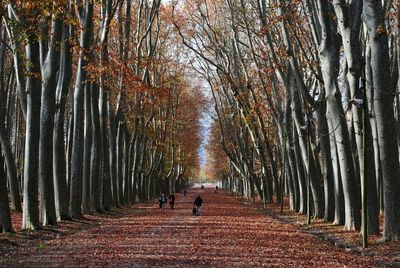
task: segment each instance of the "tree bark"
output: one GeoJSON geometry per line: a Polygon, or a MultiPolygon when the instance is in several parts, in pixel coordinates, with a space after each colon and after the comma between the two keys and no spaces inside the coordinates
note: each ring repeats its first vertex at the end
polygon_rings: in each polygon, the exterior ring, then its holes
{"type": "Polygon", "coordinates": [[[52,150],[55,104],[55,96],[57,81],[57,71],[59,70],[60,50],[56,48],[61,40],[62,28],[62,22],[60,18],[54,18],[52,24],[51,39],[44,65],[41,70],[43,70],[40,119],[40,130],[39,153],[39,184],[41,221],[43,225],[55,225],[57,221],[55,206],[54,191],[53,172],[52,165],[48,164],[53,162],[53,157],[52,150]]]}
{"type": "Polygon", "coordinates": [[[341,95],[338,87],[337,80],[339,68],[339,51],[338,40],[334,31],[330,14],[329,3],[319,0],[319,10],[318,15],[322,30],[322,37],[319,51],[321,68],[327,99],[327,119],[332,120],[332,124],[329,130],[329,135],[334,135],[338,154],[345,202],[345,228],[350,229],[359,229],[361,221],[360,208],[356,178],[352,156],[350,138],[345,120],[343,119],[345,115],[341,102],[341,95]]]}
{"type": "Polygon", "coordinates": [[[383,8],[379,1],[363,0],[363,18],[369,37],[369,42],[371,50],[371,63],[374,91],[374,108],[376,119],[380,152],[380,158],[382,166],[384,199],[384,230],[382,240],[385,241],[400,240],[400,234],[400,197],[400,182],[398,175],[400,170],[399,165],[399,155],[397,146],[397,139],[396,132],[392,130],[395,124],[393,105],[393,101],[395,94],[394,89],[390,85],[389,57],[388,38],[384,20],[385,16],[383,8]]]}
{"type": "Polygon", "coordinates": [[[87,77],[87,72],[86,67],[88,63],[87,61],[91,40],[92,30],[93,24],[92,20],[93,14],[93,7],[94,3],[90,0],[86,0],[84,5],[79,7],[81,29],[80,40],[80,47],[81,51],[79,56],[75,88],[73,106],[73,132],[71,166],[70,200],[70,211],[71,217],[76,218],[82,217],[82,211],[81,207],[82,199],[82,191],[83,147],[84,143],[83,138],[83,108],[84,97],[83,92],[87,77]]]}
{"type": "Polygon", "coordinates": [[[91,212],[101,212],[102,210],[101,194],[102,184],[102,179],[100,170],[101,166],[101,134],[99,108],[99,87],[95,82],[91,88],[92,92],[91,109],[93,136],[93,140],[91,148],[90,174],[90,196],[91,212]]]}
{"type": "MultiPolygon", "coordinates": [[[[2,155],[0,153],[0,233],[5,232],[13,232],[10,212],[8,194],[7,187],[6,176],[5,172],[3,168],[4,164],[4,159],[2,155]]],[[[0,152],[2,148],[0,144],[0,152]]]]}
{"type": "Polygon", "coordinates": [[[324,186],[324,196],[325,202],[324,220],[329,222],[334,220],[335,205],[334,200],[335,200],[334,191],[334,177],[333,172],[332,159],[330,150],[329,135],[326,135],[329,131],[328,125],[325,114],[326,112],[326,103],[322,103],[317,112],[318,121],[319,145],[320,143],[321,155],[320,160],[322,169],[322,173],[324,186]]]}
{"type": "Polygon", "coordinates": [[[90,183],[91,175],[91,154],[93,139],[92,114],[91,116],[92,94],[92,89],[93,85],[88,83],[85,87],[84,98],[85,103],[84,106],[84,147],[83,160],[82,197],[82,212],[85,214],[89,214],[91,211],[91,181],[90,183]]]}
{"type": "Polygon", "coordinates": [[[72,64],[71,45],[69,41],[69,27],[64,22],[63,27],[60,54],[60,67],[58,75],[58,82],[56,92],[56,101],[54,121],[53,144],[53,172],[55,205],[57,218],[59,220],[65,220],[70,219],[68,205],[69,188],[67,186],[67,174],[69,174],[66,167],[67,163],[64,137],[65,111],[65,107],[71,81],[72,73],[72,64]]]}
{"type": "Polygon", "coordinates": [[[22,211],[19,191],[18,182],[17,169],[14,156],[10,143],[9,137],[6,128],[5,123],[4,108],[3,101],[5,98],[3,95],[3,89],[0,88],[0,144],[2,149],[1,151],[4,155],[9,185],[11,196],[11,208],[18,212],[22,211]]]}
{"type": "Polygon", "coordinates": [[[110,209],[111,204],[113,204],[112,197],[111,171],[110,166],[110,136],[109,131],[110,125],[108,124],[109,120],[107,108],[108,98],[108,92],[102,91],[100,96],[101,108],[100,114],[101,118],[102,140],[102,165],[103,187],[103,202],[102,207],[107,210],[110,209]]]}
{"type": "Polygon", "coordinates": [[[112,204],[115,206],[119,206],[118,197],[118,186],[116,162],[116,134],[115,117],[112,110],[109,99],[108,101],[107,99],[107,110],[109,122],[108,121],[109,127],[108,135],[109,133],[110,147],[109,153],[110,159],[111,181],[112,189],[112,204]]]}
{"type": "Polygon", "coordinates": [[[29,63],[26,68],[29,75],[26,81],[27,103],[27,114],[26,123],[25,146],[24,177],[23,200],[23,212],[22,229],[29,229],[33,230],[39,228],[38,185],[38,169],[39,147],[40,126],[38,123],[40,120],[40,107],[41,89],[39,47],[36,36],[28,36],[28,43],[26,47],[26,55],[29,63]]]}
{"type": "Polygon", "coordinates": [[[5,161],[8,180],[11,197],[11,208],[18,212],[22,212],[18,182],[18,177],[14,154],[13,154],[10,142],[10,137],[8,134],[6,127],[6,101],[4,80],[5,70],[5,58],[6,40],[6,36],[4,28],[0,21],[1,33],[0,31],[2,42],[0,45],[0,79],[1,83],[0,88],[0,143],[2,150],[0,150],[3,153],[5,161]]]}

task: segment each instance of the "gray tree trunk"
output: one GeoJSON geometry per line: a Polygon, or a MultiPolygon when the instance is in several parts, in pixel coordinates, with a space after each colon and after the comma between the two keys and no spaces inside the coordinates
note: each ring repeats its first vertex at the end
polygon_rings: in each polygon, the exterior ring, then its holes
{"type": "MultiPolygon", "coordinates": [[[[294,87],[291,89],[292,107],[292,113],[294,125],[297,132],[299,143],[299,147],[302,159],[306,163],[310,163],[310,167],[306,164],[304,166],[306,173],[310,173],[311,179],[311,188],[314,207],[314,217],[323,217],[324,206],[323,202],[322,193],[322,189],[319,182],[319,174],[317,173],[317,169],[315,159],[313,154],[308,155],[307,142],[307,131],[304,129],[305,125],[301,108],[301,102],[299,94],[294,87]],[[310,157],[310,162],[308,160],[310,157]]],[[[295,82],[290,85],[294,86],[295,82]]]]}
{"type": "Polygon", "coordinates": [[[0,21],[1,32],[0,33],[2,42],[0,45],[0,105],[0,144],[2,148],[0,151],[4,155],[11,198],[11,208],[16,211],[21,212],[22,210],[19,191],[18,182],[18,177],[14,154],[13,154],[10,142],[10,136],[8,135],[5,123],[6,121],[6,97],[4,93],[4,79],[5,71],[4,73],[5,63],[6,35],[4,28],[0,21]]]}
{"type": "MultiPolygon", "coordinates": [[[[6,176],[5,172],[3,168],[4,164],[4,159],[2,155],[0,153],[0,233],[5,232],[13,232],[10,212],[8,195],[7,186],[6,176]]],[[[2,148],[0,144],[0,152],[2,148]]]]}
{"type": "MultiPolygon", "coordinates": [[[[100,208],[109,209],[111,202],[111,198],[112,194],[111,189],[111,182],[109,148],[109,142],[108,138],[109,136],[107,126],[107,110],[108,90],[106,86],[107,76],[104,72],[101,72],[99,81],[100,91],[99,95],[100,132],[101,140],[98,147],[101,148],[100,165],[100,171],[99,175],[101,179],[100,187],[101,197],[101,201],[100,208]]],[[[112,16],[114,1],[112,0],[106,0],[108,1],[103,1],[102,10],[101,9],[102,19],[100,33],[101,57],[100,55],[102,67],[109,62],[108,55],[108,37],[110,29],[110,24],[112,20],[112,16]]],[[[115,4],[122,5],[123,1],[115,1],[115,4]]],[[[127,22],[125,23],[130,23],[130,17],[127,15],[127,22]]],[[[130,7],[129,3],[126,4],[130,7]]]]}
{"type": "Polygon", "coordinates": [[[83,147],[84,143],[83,138],[83,109],[82,109],[84,101],[84,84],[87,83],[87,72],[86,68],[88,55],[91,41],[93,22],[92,23],[93,11],[93,2],[89,0],[86,0],[84,5],[78,7],[79,9],[81,29],[80,40],[80,52],[77,71],[73,105],[73,132],[71,166],[70,198],[70,211],[71,217],[76,218],[82,217],[82,211],[81,207],[82,199],[82,182],[83,160],[83,147]]]}
{"type": "Polygon", "coordinates": [[[90,202],[91,194],[90,180],[91,176],[91,154],[93,139],[92,117],[91,113],[92,97],[92,89],[93,85],[88,83],[85,87],[84,98],[85,103],[84,108],[84,149],[83,160],[82,197],[82,212],[85,214],[89,214],[91,210],[91,200],[90,202]]]}
{"type": "Polygon", "coordinates": [[[118,197],[118,188],[116,160],[116,132],[115,119],[109,100],[107,100],[107,110],[109,122],[108,121],[109,127],[109,131],[108,131],[110,143],[110,148],[109,152],[110,158],[111,182],[112,188],[112,204],[115,206],[119,206],[118,197]]]}
{"type": "Polygon", "coordinates": [[[65,220],[70,219],[68,205],[69,188],[67,186],[67,181],[66,157],[64,136],[65,107],[71,81],[72,73],[72,64],[71,45],[69,41],[69,26],[63,23],[63,28],[60,53],[60,67],[58,75],[58,82],[56,92],[56,101],[54,121],[53,144],[53,172],[55,205],[57,218],[59,220],[65,220]]]}
{"type": "MultiPolygon", "coordinates": [[[[332,164],[333,172],[334,185],[335,207],[334,224],[343,225],[345,222],[344,199],[340,168],[337,151],[336,142],[334,135],[329,135],[330,148],[330,152],[332,164]]],[[[334,128],[331,120],[328,118],[328,124],[330,130],[334,128]]]]}
{"type": "Polygon", "coordinates": [[[335,201],[334,190],[334,176],[333,172],[332,159],[330,149],[330,144],[329,135],[326,135],[329,131],[327,120],[325,115],[326,111],[326,104],[324,101],[318,109],[317,114],[318,120],[317,118],[318,126],[319,140],[321,151],[321,155],[320,160],[321,164],[324,187],[324,198],[325,202],[324,220],[329,222],[334,220],[335,206],[334,199],[335,201]]]}
{"type": "Polygon", "coordinates": [[[59,68],[60,52],[58,46],[61,40],[62,30],[62,20],[56,17],[52,23],[51,36],[49,47],[45,61],[42,67],[43,72],[42,83],[41,105],[40,120],[40,131],[39,154],[39,181],[40,203],[40,211],[41,221],[43,225],[55,225],[57,221],[55,205],[54,192],[53,171],[51,163],[53,163],[53,157],[52,150],[53,146],[52,142],[54,122],[55,100],[55,96],[57,81],[57,72],[59,68]]]}
{"type": "Polygon", "coordinates": [[[3,93],[0,87],[0,144],[2,149],[1,151],[4,155],[7,172],[7,174],[11,196],[11,208],[18,212],[22,211],[19,192],[17,170],[14,155],[12,151],[8,134],[5,125],[5,118],[3,100],[5,100],[3,93]]]}
{"type": "Polygon", "coordinates": [[[117,131],[116,154],[117,175],[118,203],[120,205],[124,205],[124,192],[123,188],[124,180],[123,167],[124,139],[124,127],[123,122],[119,122],[118,125],[117,131]]]}
{"type": "Polygon", "coordinates": [[[124,164],[123,169],[124,167],[124,200],[125,204],[129,204],[130,203],[131,187],[132,189],[131,181],[131,177],[129,176],[131,167],[130,165],[129,158],[129,136],[126,132],[124,139],[124,145],[123,160],[124,164]]]}
{"type": "Polygon", "coordinates": [[[28,36],[28,43],[26,46],[26,54],[29,64],[27,64],[27,72],[34,75],[27,76],[26,84],[27,100],[27,114],[26,123],[25,146],[24,176],[23,199],[23,212],[22,229],[31,229],[31,230],[39,228],[38,185],[38,169],[39,147],[40,126],[38,123],[40,120],[40,107],[41,89],[39,47],[36,36],[28,36]]]}
{"type": "MultiPolygon", "coordinates": [[[[298,176],[299,194],[299,213],[304,214],[308,213],[307,212],[307,197],[306,176],[306,172],[304,166],[304,162],[301,156],[301,153],[299,149],[295,149],[294,152],[296,167],[297,172],[298,176]]],[[[297,135],[297,130],[293,130],[293,133],[289,134],[294,136],[293,139],[293,148],[300,148],[298,134],[297,135]]],[[[293,124],[293,129],[295,128],[294,125],[294,121],[293,124]]]]}
{"type": "Polygon", "coordinates": [[[371,49],[369,43],[367,45],[365,54],[366,62],[365,71],[366,79],[369,83],[366,84],[367,91],[368,109],[370,113],[370,119],[371,133],[372,137],[371,138],[373,143],[374,161],[375,175],[377,194],[378,201],[381,213],[384,214],[383,195],[383,188],[382,167],[380,157],[380,150],[379,146],[377,125],[376,120],[374,108],[374,89],[372,85],[373,83],[372,69],[370,64],[371,62],[371,49]]]}
{"type": "Polygon", "coordinates": [[[66,150],[67,166],[67,189],[69,190],[68,195],[68,202],[69,200],[68,207],[68,212],[69,210],[69,205],[70,201],[69,199],[71,188],[71,161],[72,157],[73,133],[73,124],[74,119],[72,114],[70,113],[69,112],[68,124],[68,128],[67,133],[68,131],[67,138],[66,150]]]}
{"type": "Polygon", "coordinates": [[[350,229],[359,229],[361,221],[360,208],[356,178],[352,156],[350,138],[346,122],[343,118],[345,116],[341,102],[341,95],[338,87],[337,80],[339,69],[339,48],[337,45],[337,39],[336,34],[333,28],[333,23],[331,20],[329,3],[319,0],[318,4],[319,6],[318,14],[321,25],[322,33],[322,37],[319,50],[321,68],[327,99],[327,119],[332,120],[332,124],[329,129],[329,134],[334,135],[338,154],[343,188],[344,192],[345,208],[345,228],[350,229]]]}
{"type": "MultiPolygon", "coordinates": [[[[368,215],[367,221],[368,227],[367,229],[369,234],[379,234],[379,204],[375,172],[374,151],[371,127],[371,123],[368,118],[368,123],[366,127],[366,141],[364,146],[366,146],[366,156],[367,174],[366,172],[367,180],[367,206],[368,210],[367,217],[368,215]]],[[[369,117],[369,113],[367,116],[369,117]]]]}
{"type": "Polygon", "coordinates": [[[293,138],[293,134],[292,136],[293,130],[292,126],[293,124],[291,114],[291,102],[290,98],[287,98],[287,102],[286,104],[284,124],[286,128],[285,131],[287,141],[284,141],[287,158],[288,171],[290,172],[290,176],[293,186],[293,210],[299,213],[300,205],[300,200],[301,196],[300,195],[299,180],[297,171],[296,160],[294,151],[293,138]]]}
{"type": "Polygon", "coordinates": [[[364,0],[363,11],[363,18],[369,37],[371,52],[371,63],[374,91],[374,108],[376,119],[380,152],[380,157],[382,166],[384,199],[384,231],[382,241],[400,240],[400,234],[400,197],[400,181],[398,177],[400,169],[399,166],[399,155],[397,146],[397,140],[396,131],[392,131],[395,124],[393,104],[395,89],[390,86],[390,81],[388,37],[385,27],[385,15],[380,1],[364,0]]]}
{"type": "MultiPolygon", "coordinates": [[[[24,60],[22,55],[22,51],[21,49],[22,45],[18,37],[19,33],[13,30],[14,25],[10,25],[6,23],[5,25],[9,36],[10,44],[11,48],[13,52],[13,61],[15,72],[16,77],[18,98],[20,103],[22,112],[26,122],[27,114],[27,99],[26,84],[26,80],[24,76],[25,71],[23,62],[24,60]]],[[[11,21],[16,20],[13,9],[12,9],[11,5],[8,5],[8,16],[11,21]]]]}
{"type": "Polygon", "coordinates": [[[103,208],[107,210],[110,209],[111,204],[113,204],[112,197],[111,171],[110,166],[110,141],[109,128],[112,127],[108,124],[109,120],[107,108],[108,98],[108,92],[104,91],[100,91],[100,100],[101,106],[100,113],[101,119],[102,141],[102,166],[103,188],[103,205],[102,203],[103,208]]]}
{"type": "Polygon", "coordinates": [[[99,87],[95,82],[92,87],[91,113],[92,117],[93,140],[91,149],[90,174],[90,196],[91,212],[101,212],[102,210],[101,194],[102,184],[102,179],[100,170],[101,168],[101,129],[100,125],[99,104],[99,87]]]}

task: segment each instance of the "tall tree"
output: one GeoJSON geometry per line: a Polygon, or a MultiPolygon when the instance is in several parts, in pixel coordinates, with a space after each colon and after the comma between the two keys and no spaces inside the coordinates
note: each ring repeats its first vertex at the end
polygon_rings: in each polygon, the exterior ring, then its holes
{"type": "Polygon", "coordinates": [[[19,188],[18,183],[17,170],[14,153],[13,154],[10,139],[7,131],[6,124],[6,109],[7,105],[6,101],[7,99],[5,95],[5,89],[7,81],[5,81],[6,47],[6,33],[5,28],[0,21],[1,34],[1,38],[2,42],[0,45],[0,142],[4,156],[6,167],[8,182],[11,194],[11,208],[19,212],[23,211],[22,210],[21,206],[19,188]]]}
{"type": "MultiPolygon", "coordinates": [[[[11,218],[9,205],[9,201],[7,189],[6,176],[3,166],[4,166],[4,159],[2,155],[0,153],[0,233],[3,232],[11,232],[13,231],[11,222],[11,218]]],[[[0,148],[1,150],[1,145],[0,148]]]]}
{"type": "MultiPolygon", "coordinates": [[[[39,52],[39,44],[37,36],[37,30],[32,26],[25,26],[29,29],[28,32],[26,50],[27,65],[26,68],[28,74],[26,80],[27,107],[25,149],[24,171],[23,204],[23,214],[22,229],[35,229],[39,228],[38,185],[38,169],[40,125],[36,123],[40,121],[41,76],[39,52]]],[[[33,12],[32,16],[35,16],[36,10],[30,10],[33,12]]]]}
{"type": "Polygon", "coordinates": [[[48,49],[42,69],[42,87],[41,100],[40,123],[39,159],[39,179],[41,218],[42,225],[55,225],[57,220],[55,208],[53,173],[53,166],[48,164],[53,162],[53,156],[52,152],[53,144],[54,113],[55,109],[55,97],[57,81],[57,71],[59,70],[60,50],[58,46],[61,40],[63,23],[60,17],[62,15],[57,13],[53,15],[48,49]]]}
{"type": "Polygon", "coordinates": [[[369,44],[371,51],[371,59],[370,67],[372,71],[374,98],[373,102],[377,125],[380,156],[382,166],[383,182],[384,210],[384,231],[382,241],[400,240],[400,212],[397,208],[400,204],[400,182],[397,178],[399,171],[399,158],[398,147],[392,145],[397,144],[397,138],[396,133],[392,129],[395,123],[393,104],[395,94],[395,87],[391,85],[391,80],[389,66],[389,46],[388,35],[385,24],[385,10],[380,1],[363,0],[363,20],[366,26],[369,44]]]}
{"type": "MultiPolygon", "coordinates": [[[[55,204],[57,219],[60,220],[66,220],[70,218],[68,206],[69,202],[68,200],[69,194],[67,184],[67,162],[65,144],[65,131],[64,126],[66,105],[72,76],[72,61],[71,44],[69,39],[72,26],[65,21],[64,20],[62,27],[62,35],[60,45],[60,65],[58,75],[58,80],[56,90],[55,112],[54,119],[53,146],[53,166],[54,188],[55,204]]],[[[71,13],[71,2],[68,8],[68,12],[71,13]]]]}
{"type": "Polygon", "coordinates": [[[87,76],[88,55],[92,39],[93,16],[94,0],[88,0],[82,1],[76,0],[76,6],[80,25],[79,52],[79,58],[74,92],[73,115],[73,132],[71,166],[70,199],[70,217],[82,217],[82,208],[81,210],[82,197],[83,149],[83,113],[84,91],[86,85],[86,90],[90,90],[87,84],[88,74],[87,76]]]}

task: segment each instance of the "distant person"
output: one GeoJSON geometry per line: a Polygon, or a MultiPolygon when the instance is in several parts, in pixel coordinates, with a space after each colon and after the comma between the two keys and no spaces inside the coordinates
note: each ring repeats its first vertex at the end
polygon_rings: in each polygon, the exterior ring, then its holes
{"type": "Polygon", "coordinates": [[[160,209],[164,209],[166,205],[167,201],[167,199],[165,195],[166,194],[162,194],[159,200],[159,203],[160,209]]]}
{"type": "Polygon", "coordinates": [[[174,209],[175,199],[175,198],[174,194],[170,194],[169,197],[169,202],[171,209],[174,209]]]}
{"type": "Polygon", "coordinates": [[[204,185],[202,185],[201,188],[201,190],[204,190],[204,185]]]}
{"type": "Polygon", "coordinates": [[[196,210],[196,215],[200,215],[200,208],[202,204],[203,201],[202,200],[200,196],[200,194],[198,195],[197,196],[194,202],[194,206],[196,210]]]}
{"type": "Polygon", "coordinates": [[[216,194],[218,191],[218,186],[216,186],[215,191],[216,194]]]}
{"type": "Polygon", "coordinates": [[[184,196],[186,196],[187,192],[185,188],[184,191],[184,196]]]}
{"type": "Polygon", "coordinates": [[[162,209],[163,203],[162,197],[161,195],[158,201],[159,201],[159,208],[162,209]]]}

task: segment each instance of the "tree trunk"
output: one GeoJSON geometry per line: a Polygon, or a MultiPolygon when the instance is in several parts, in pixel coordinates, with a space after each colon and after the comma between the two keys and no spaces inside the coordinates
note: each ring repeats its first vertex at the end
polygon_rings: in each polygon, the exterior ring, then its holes
{"type": "Polygon", "coordinates": [[[41,87],[40,72],[39,45],[35,36],[29,36],[26,48],[26,55],[29,63],[27,66],[27,72],[33,75],[28,76],[26,81],[27,103],[26,133],[25,136],[25,150],[24,173],[23,204],[23,212],[22,229],[31,229],[31,230],[39,228],[38,187],[38,169],[39,147],[40,126],[38,123],[40,120],[40,109],[41,87]]]}
{"type": "Polygon", "coordinates": [[[54,122],[53,143],[53,172],[55,205],[57,218],[59,220],[65,220],[70,219],[68,207],[69,200],[68,199],[69,193],[66,180],[68,172],[66,166],[66,160],[64,128],[65,120],[65,107],[70,85],[72,74],[72,63],[71,46],[69,40],[69,27],[64,23],[63,29],[61,45],[60,68],[58,76],[58,82],[56,92],[56,102],[54,122]]]}
{"type": "Polygon", "coordinates": [[[334,135],[338,154],[345,202],[345,228],[350,230],[355,229],[359,229],[361,221],[359,196],[358,198],[359,189],[357,189],[356,178],[352,156],[350,138],[346,122],[343,118],[345,115],[341,102],[341,95],[338,87],[337,80],[339,69],[339,51],[338,42],[331,19],[330,12],[330,7],[328,3],[320,0],[318,2],[319,8],[318,12],[322,33],[322,37],[319,50],[321,69],[327,100],[327,119],[332,121],[332,125],[330,125],[328,135],[334,135]]]}
{"type": "Polygon", "coordinates": [[[117,174],[117,176],[118,202],[119,205],[124,205],[124,195],[123,184],[124,180],[123,167],[124,139],[124,127],[123,122],[119,122],[117,130],[116,156],[117,174]]]}
{"type": "MultiPolygon", "coordinates": [[[[330,152],[332,164],[333,171],[334,187],[335,207],[334,224],[341,225],[345,223],[344,200],[342,182],[340,174],[340,167],[337,152],[336,141],[334,135],[328,135],[330,144],[330,152]]],[[[333,129],[332,123],[330,119],[328,119],[328,125],[329,129],[333,129]]]]}
{"type": "MultiPolygon", "coordinates": [[[[299,213],[304,214],[308,213],[307,212],[307,195],[306,178],[306,174],[304,166],[304,162],[301,156],[299,141],[298,135],[296,130],[295,129],[291,135],[294,135],[293,140],[293,144],[295,160],[297,173],[298,174],[299,196],[299,213]]],[[[294,126],[294,121],[293,124],[294,126]]]]}
{"type": "Polygon", "coordinates": [[[0,89],[0,143],[2,150],[0,150],[3,154],[5,159],[7,174],[11,197],[11,208],[16,211],[21,212],[22,210],[19,191],[18,182],[18,177],[14,154],[13,154],[10,142],[10,135],[8,135],[6,127],[6,107],[10,104],[6,105],[6,101],[4,80],[5,70],[5,64],[6,34],[3,26],[1,21],[0,23],[1,31],[0,33],[2,42],[0,45],[0,82],[1,80],[0,89]]]}
{"type": "Polygon", "coordinates": [[[124,202],[127,204],[131,203],[130,202],[131,188],[131,180],[130,175],[129,177],[131,167],[129,161],[129,136],[126,129],[126,132],[124,138],[124,146],[123,157],[124,167],[123,165],[124,171],[124,202]]]}
{"type": "Polygon", "coordinates": [[[100,98],[101,106],[100,113],[101,119],[102,141],[102,166],[103,188],[103,203],[102,205],[104,209],[109,210],[112,203],[112,186],[111,181],[110,158],[110,138],[109,131],[110,125],[108,124],[109,120],[107,108],[108,98],[108,92],[102,90],[100,93],[100,98]]]}
{"type": "MultiPolygon", "coordinates": [[[[301,154],[304,163],[308,163],[308,158],[310,158],[310,166],[304,165],[306,172],[310,174],[311,178],[311,188],[313,200],[314,208],[314,217],[322,218],[323,216],[324,207],[322,195],[322,190],[319,181],[319,174],[317,174],[317,171],[315,159],[312,153],[308,156],[307,141],[307,131],[303,129],[305,123],[303,118],[302,111],[300,106],[301,102],[299,94],[294,87],[292,91],[291,95],[293,107],[292,108],[293,121],[299,138],[299,147],[301,154]]],[[[293,82],[291,86],[295,85],[293,82]]]]}
{"type": "Polygon", "coordinates": [[[376,119],[380,152],[380,158],[382,166],[384,199],[384,231],[382,241],[400,240],[400,234],[400,197],[400,182],[398,175],[400,170],[399,165],[399,155],[397,145],[396,131],[392,131],[395,125],[393,105],[393,99],[395,94],[394,89],[390,86],[389,55],[388,38],[385,25],[383,9],[380,1],[364,0],[363,11],[363,19],[367,29],[371,51],[371,64],[374,89],[374,108],[376,119]]]}
{"type": "Polygon", "coordinates": [[[102,179],[100,171],[101,165],[101,133],[99,109],[99,87],[95,82],[92,87],[91,112],[92,118],[93,140],[91,150],[90,180],[90,194],[91,212],[101,212],[102,210],[101,194],[102,184],[102,179]]]}
{"type": "MultiPolygon", "coordinates": [[[[10,212],[8,195],[7,188],[6,175],[4,169],[3,170],[4,164],[4,159],[2,155],[0,153],[0,233],[5,232],[13,232],[10,212]]],[[[2,148],[0,144],[0,152],[2,148]]]]}
{"type": "MultiPolygon", "coordinates": [[[[367,181],[367,207],[368,211],[367,216],[368,216],[367,221],[368,227],[367,229],[369,234],[379,234],[379,202],[377,192],[376,176],[375,173],[373,143],[371,127],[371,123],[369,119],[369,113],[367,120],[363,120],[368,122],[367,126],[363,126],[366,128],[366,139],[365,137],[366,155],[363,157],[366,157],[367,173],[366,171],[367,181]]],[[[367,103],[364,105],[368,105],[367,103]]]]}
{"type": "Polygon", "coordinates": [[[93,139],[93,132],[91,111],[92,99],[93,90],[90,88],[94,86],[91,84],[87,84],[85,88],[84,97],[85,104],[84,105],[84,143],[83,166],[82,203],[82,212],[85,214],[89,214],[91,210],[91,184],[90,180],[91,176],[91,154],[93,139]]]}
{"type": "Polygon", "coordinates": [[[297,171],[296,160],[294,149],[293,138],[293,127],[292,129],[293,124],[291,114],[291,102],[290,98],[287,98],[285,113],[285,120],[284,118],[286,128],[285,133],[286,141],[284,137],[284,142],[287,160],[287,164],[288,168],[287,171],[290,171],[291,184],[293,184],[293,210],[299,213],[300,207],[300,202],[301,198],[299,184],[299,175],[297,171]]]}
{"type": "Polygon", "coordinates": [[[53,163],[53,157],[52,150],[55,104],[55,96],[57,81],[57,72],[59,68],[60,53],[59,48],[56,48],[61,40],[62,28],[62,21],[56,17],[52,24],[51,39],[44,66],[42,66],[43,71],[41,103],[40,122],[39,162],[39,181],[40,203],[41,221],[43,225],[55,225],[57,221],[55,206],[54,192],[53,171],[51,163],[53,163]]]}
{"type": "MultiPolygon", "coordinates": [[[[4,155],[7,172],[8,181],[11,195],[11,208],[18,212],[22,212],[18,183],[17,168],[7,132],[5,126],[4,109],[2,101],[4,100],[2,92],[0,92],[0,144],[2,149],[1,151],[4,155]]],[[[2,91],[1,87],[0,91],[2,91]]]]}
{"type": "Polygon", "coordinates": [[[80,52],[77,71],[73,105],[73,131],[71,167],[70,199],[70,211],[71,217],[76,218],[82,217],[82,211],[81,207],[82,199],[82,185],[83,153],[83,148],[84,144],[83,137],[83,109],[84,97],[83,92],[87,77],[87,72],[86,68],[88,55],[91,41],[92,30],[93,2],[89,0],[85,7],[79,7],[81,12],[84,13],[80,19],[82,28],[81,27],[80,42],[80,52]]]}
{"type": "Polygon", "coordinates": [[[109,152],[110,158],[111,182],[112,188],[112,204],[115,206],[119,206],[118,197],[118,187],[116,161],[116,131],[115,120],[113,112],[109,100],[107,100],[107,110],[109,122],[108,121],[109,127],[109,132],[110,148],[109,152]]]}
{"type": "Polygon", "coordinates": [[[325,115],[326,111],[326,103],[322,103],[317,112],[317,117],[320,148],[321,148],[321,155],[320,160],[322,169],[322,173],[324,185],[324,193],[325,205],[324,220],[329,222],[334,220],[335,207],[334,198],[334,176],[333,172],[332,159],[330,149],[330,144],[329,135],[326,135],[329,131],[327,120],[325,115]]]}
{"type": "MultiPolygon", "coordinates": [[[[25,69],[24,68],[24,60],[22,55],[22,45],[18,36],[20,33],[14,31],[14,25],[10,25],[6,23],[5,25],[8,33],[11,48],[13,52],[13,63],[15,71],[17,86],[16,90],[17,90],[19,102],[20,102],[21,109],[25,122],[27,119],[27,103],[26,80],[24,76],[25,69]]],[[[8,8],[8,16],[11,21],[16,19],[14,13],[10,5],[8,8]]]]}
{"type": "Polygon", "coordinates": [[[366,84],[368,107],[369,112],[370,110],[370,115],[371,137],[373,144],[374,159],[375,175],[377,194],[378,202],[381,214],[384,212],[383,197],[383,188],[382,167],[380,157],[380,151],[378,137],[378,133],[375,114],[374,107],[374,89],[372,86],[373,83],[371,63],[371,49],[369,43],[367,43],[366,52],[365,51],[366,57],[366,63],[365,70],[366,80],[370,82],[366,84]]]}

